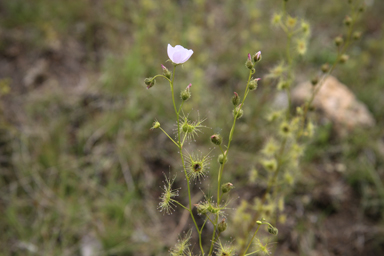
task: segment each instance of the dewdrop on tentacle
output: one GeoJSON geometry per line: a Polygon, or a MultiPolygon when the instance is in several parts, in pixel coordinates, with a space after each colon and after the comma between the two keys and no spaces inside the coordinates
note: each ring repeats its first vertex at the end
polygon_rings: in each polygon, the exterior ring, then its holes
{"type": "Polygon", "coordinates": [[[209,169],[209,162],[211,158],[208,153],[207,155],[203,156],[193,155],[195,154],[189,154],[187,159],[186,157],[186,167],[189,178],[193,180],[199,179],[205,177],[209,169]]]}
{"type": "Polygon", "coordinates": [[[174,203],[172,198],[178,196],[178,189],[172,189],[172,186],[176,176],[171,179],[164,175],[165,179],[164,184],[162,189],[163,191],[162,195],[160,197],[160,202],[158,208],[160,211],[169,214],[173,211],[174,211],[175,203],[174,203]]]}
{"type": "Polygon", "coordinates": [[[235,255],[234,248],[229,244],[227,244],[223,245],[219,239],[215,244],[216,249],[215,250],[215,255],[220,256],[231,256],[235,255]]]}
{"type": "Polygon", "coordinates": [[[190,241],[192,232],[190,229],[184,236],[183,238],[179,237],[177,244],[173,247],[172,247],[170,251],[169,250],[171,256],[190,255],[191,255],[190,246],[190,241]]]}
{"type": "Polygon", "coordinates": [[[197,134],[197,133],[201,132],[201,128],[206,127],[201,124],[205,121],[205,119],[201,120],[200,121],[199,117],[197,121],[190,121],[188,118],[188,116],[181,116],[180,131],[182,137],[186,137],[187,140],[195,139],[194,138],[197,134]]]}

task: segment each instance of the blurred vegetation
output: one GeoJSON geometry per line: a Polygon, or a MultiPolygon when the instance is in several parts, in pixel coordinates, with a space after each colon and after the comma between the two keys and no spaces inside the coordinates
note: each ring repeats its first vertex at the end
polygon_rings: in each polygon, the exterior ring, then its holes
{"type": "MultiPolygon", "coordinates": [[[[226,1],[182,0],[103,1],[14,0],[0,2],[0,210],[3,214],[0,220],[0,255],[80,255],[91,240],[103,255],[165,255],[183,228],[177,218],[163,216],[156,210],[163,173],[180,171],[177,153],[164,135],[148,130],[156,117],[168,131],[175,127],[169,117],[172,111],[167,84],[158,81],[155,87],[146,90],[142,79],[162,71],[160,65],[166,62],[166,44],[179,44],[195,51],[194,55],[180,70],[176,79],[176,94],[189,83],[193,84],[193,98],[184,105],[193,116],[207,117],[206,125],[216,131],[229,131],[231,124],[230,98],[233,92],[243,88],[246,74],[244,63],[248,52],[263,51],[263,60],[256,74],[265,75],[281,58],[285,43],[278,31],[270,25],[272,14],[280,10],[281,1],[230,0],[226,1]],[[34,71],[40,60],[46,63],[41,70],[34,71]],[[28,74],[34,79],[26,83],[28,74]]],[[[367,11],[358,25],[363,34],[362,40],[353,45],[350,51],[350,62],[336,70],[335,75],[355,93],[358,99],[365,103],[376,120],[376,128],[358,129],[340,138],[330,123],[319,121],[319,128],[304,157],[302,176],[287,204],[287,214],[296,221],[283,234],[277,247],[287,248],[295,254],[309,255],[315,251],[337,256],[340,251],[327,249],[327,241],[307,242],[320,227],[326,233],[324,222],[333,218],[342,210],[336,197],[322,202],[314,194],[319,186],[326,190],[329,181],[336,179],[352,187],[350,205],[355,217],[345,216],[366,240],[357,255],[381,255],[384,250],[384,189],[383,178],[384,132],[384,90],[384,56],[383,21],[384,1],[367,1],[367,11]],[[297,205],[305,205],[304,215],[297,215],[297,205]],[[320,220],[314,224],[310,216],[317,216],[320,220]],[[295,241],[288,239],[288,235],[297,237],[295,241]]],[[[252,200],[263,188],[248,178],[257,161],[255,157],[270,131],[264,119],[274,100],[273,85],[264,82],[244,109],[246,115],[239,122],[230,163],[223,180],[231,180],[236,186],[240,199],[233,202],[236,206],[243,200],[252,200]]],[[[318,1],[291,0],[289,4],[290,12],[307,19],[313,28],[307,54],[296,68],[301,71],[296,83],[310,79],[323,63],[335,58],[333,39],[342,32],[347,1],[318,1]]],[[[212,130],[208,129],[197,140],[197,149],[206,150],[212,130]]],[[[184,181],[180,174],[175,186],[180,186],[184,181]]],[[[193,187],[196,192],[209,182],[193,187]]],[[[212,162],[211,171],[217,170],[217,163],[212,162]]],[[[331,246],[347,246],[342,243],[331,246]]]]}

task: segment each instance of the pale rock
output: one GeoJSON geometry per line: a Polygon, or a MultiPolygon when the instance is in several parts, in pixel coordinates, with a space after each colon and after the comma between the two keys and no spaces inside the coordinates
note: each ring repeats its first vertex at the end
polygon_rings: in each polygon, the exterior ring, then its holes
{"type": "MultiPolygon", "coordinates": [[[[375,120],[364,104],[357,100],[355,96],[345,85],[341,83],[333,76],[328,76],[315,97],[313,104],[315,108],[322,111],[326,117],[334,123],[337,130],[341,131],[346,129],[348,130],[352,130],[357,127],[371,127],[375,125],[375,120]]],[[[312,92],[315,87],[309,82],[308,82],[297,85],[292,91],[292,100],[296,103],[300,105],[310,98],[312,92]]]]}

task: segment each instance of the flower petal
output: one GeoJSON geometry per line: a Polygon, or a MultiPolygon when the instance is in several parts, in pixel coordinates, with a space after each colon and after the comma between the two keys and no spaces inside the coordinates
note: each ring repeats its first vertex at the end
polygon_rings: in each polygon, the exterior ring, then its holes
{"type": "Polygon", "coordinates": [[[173,61],[172,57],[175,51],[175,48],[173,47],[169,44],[168,43],[167,52],[168,56],[171,60],[173,63],[173,61]]]}
{"type": "Polygon", "coordinates": [[[180,45],[177,45],[174,47],[175,51],[186,51],[187,49],[180,45]]]}
{"type": "Polygon", "coordinates": [[[194,53],[193,50],[189,50],[185,52],[184,53],[184,58],[182,62],[183,63],[187,61],[188,59],[189,61],[189,59],[192,55],[194,53]]]}
{"type": "Polygon", "coordinates": [[[183,51],[177,51],[175,52],[174,52],[172,57],[171,60],[176,64],[180,64],[184,63],[183,60],[185,59],[185,55],[183,51]]]}

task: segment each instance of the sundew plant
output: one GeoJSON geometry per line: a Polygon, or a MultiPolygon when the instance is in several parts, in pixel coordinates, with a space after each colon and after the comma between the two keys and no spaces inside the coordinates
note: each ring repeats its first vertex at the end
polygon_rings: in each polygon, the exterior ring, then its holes
{"type": "MultiPolygon", "coordinates": [[[[194,203],[190,188],[198,182],[205,182],[205,177],[209,175],[209,166],[215,152],[211,152],[206,155],[196,152],[190,152],[189,145],[204,127],[204,119],[193,120],[183,112],[183,103],[193,99],[193,85],[187,82],[183,85],[176,85],[174,81],[178,68],[192,57],[194,52],[179,45],[173,46],[168,44],[167,53],[172,66],[171,70],[161,64],[162,73],[144,80],[148,90],[152,88],[158,80],[163,79],[169,83],[176,124],[175,136],[161,126],[162,120],[156,120],[151,129],[163,132],[172,142],[179,152],[186,183],[188,202],[185,206],[178,198],[180,189],[174,186],[175,173],[165,177],[158,208],[161,213],[171,214],[178,209],[188,211],[195,230],[189,230],[168,253],[172,255],[191,255],[195,253],[202,255],[270,255],[273,249],[269,241],[273,241],[278,235],[277,222],[285,223],[284,204],[285,198],[294,186],[300,171],[300,160],[310,139],[316,131],[315,126],[309,114],[313,108],[313,101],[325,80],[333,71],[337,65],[348,61],[347,51],[352,42],[360,38],[361,33],[355,30],[354,26],[364,8],[358,1],[348,1],[350,11],[344,19],[345,31],[334,40],[337,53],[333,63],[325,63],[319,69],[318,75],[311,78],[312,86],[312,94],[303,105],[294,107],[291,101],[291,88],[295,82],[297,61],[306,53],[308,40],[311,34],[310,25],[306,20],[291,16],[286,10],[287,0],[283,0],[281,12],[272,16],[272,24],[285,36],[286,48],[282,50],[284,56],[264,78],[275,82],[277,89],[285,93],[288,99],[287,108],[265,114],[271,125],[271,134],[260,153],[260,170],[253,170],[252,176],[256,179],[260,175],[264,176],[266,188],[261,197],[255,198],[253,202],[243,202],[235,211],[233,222],[227,224],[226,218],[231,196],[231,190],[236,189],[234,184],[223,179],[223,174],[226,170],[226,163],[230,161],[231,143],[234,139],[237,121],[245,115],[244,108],[252,94],[257,93],[258,83],[264,75],[257,72],[257,64],[262,61],[262,53],[256,49],[249,49],[255,53],[244,56],[245,64],[244,71],[249,73],[242,92],[235,92],[232,96],[228,95],[228,104],[232,104],[232,126],[229,131],[212,134],[208,138],[215,147],[219,169],[217,173],[217,187],[205,194],[216,194],[210,197],[204,196],[204,200],[194,203]],[[224,242],[222,235],[230,224],[235,225],[231,241],[224,242]],[[198,236],[198,246],[190,246],[190,240],[194,231],[198,236]],[[208,221],[213,227],[212,234],[202,236],[208,221]],[[185,86],[179,95],[175,95],[175,86],[185,86]],[[267,236],[258,233],[263,226],[267,232],[267,236]],[[199,226],[196,218],[203,218],[199,226]]],[[[264,56],[263,61],[268,61],[268,56],[264,56]]]]}

